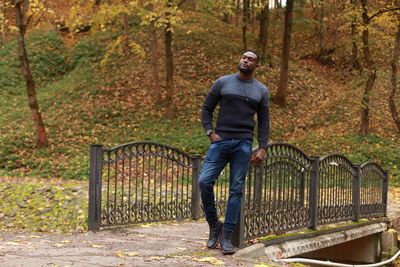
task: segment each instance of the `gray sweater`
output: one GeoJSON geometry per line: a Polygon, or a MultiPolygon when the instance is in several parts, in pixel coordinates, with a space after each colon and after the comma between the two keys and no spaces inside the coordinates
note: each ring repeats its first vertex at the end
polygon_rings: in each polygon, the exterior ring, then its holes
{"type": "Polygon", "coordinates": [[[213,130],[212,120],[215,107],[219,102],[220,108],[217,120],[215,131],[222,139],[253,139],[253,132],[255,127],[254,114],[257,113],[258,127],[258,137],[259,147],[266,148],[268,142],[269,130],[269,96],[268,89],[256,79],[248,80],[243,80],[239,78],[237,73],[225,76],[216,80],[207,96],[204,104],[202,108],[202,123],[205,130],[213,130]]]}

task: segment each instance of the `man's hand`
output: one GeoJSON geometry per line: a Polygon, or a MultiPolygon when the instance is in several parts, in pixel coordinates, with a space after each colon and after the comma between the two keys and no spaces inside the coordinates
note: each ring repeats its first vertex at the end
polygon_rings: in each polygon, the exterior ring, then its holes
{"type": "Polygon", "coordinates": [[[214,132],[212,133],[208,136],[212,144],[213,141],[214,142],[221,140],[221,137],[217,134],[214,132]]]}
{"type": "Polygon", "coordinates": [[[260,148],[254,153],[253,154],[250,160],[250,161],[255,163],[257,164],[261,164],[261,162],[265,159],[266,151],[264,148],[260,148]]]}

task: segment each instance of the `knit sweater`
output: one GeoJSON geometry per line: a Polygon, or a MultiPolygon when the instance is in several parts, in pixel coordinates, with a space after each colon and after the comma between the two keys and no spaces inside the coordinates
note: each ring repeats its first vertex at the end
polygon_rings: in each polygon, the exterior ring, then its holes
{"type": "Polygon", "coordinates": [[[250,80],[244,80],[239,78],[237,73],[225,76],[216,80],[207,96],[204,104],[202,108],[202,124],[205,130],[214,130],[213,125],[213,111],[219,102],[220,108],[216,124],[215,131],[222,139],[244,139],[253,140],[253,132],[255,127],[254,114],[257,113],[258,127],[258,139],[259,147],[266,148],[268,142],[269,130],[269,96],[268,89],[262,84],[254,78],[250,80]]]}

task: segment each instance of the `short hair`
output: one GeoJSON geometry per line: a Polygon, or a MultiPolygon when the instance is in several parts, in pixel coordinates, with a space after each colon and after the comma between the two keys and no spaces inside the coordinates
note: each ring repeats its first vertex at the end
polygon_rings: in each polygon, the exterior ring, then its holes
{"type": "Polygon", "coordinates": [[[247,50],[243,53],[250,52],[251,52],[255,54],[257,58],[257,62],[258,64],[261,60],[261,57],[260,56],[256,51],[252,50],[247,50]]]}

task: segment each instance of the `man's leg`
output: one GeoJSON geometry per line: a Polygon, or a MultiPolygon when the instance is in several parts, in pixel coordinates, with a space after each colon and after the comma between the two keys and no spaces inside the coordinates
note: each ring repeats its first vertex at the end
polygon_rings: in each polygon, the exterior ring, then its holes
{"type": "Polygon", "coordinates": [[[252,151],[252,141],[248,140],[240,140],[232,151],[230,162],[230,179],[229,196],[225,218],[222,232],[221,249],[224,254],[233,254],[237,249],[232,245],[231,240],[232,233],[237,223],[240,209],[243,188],[245,181],[245,177],[248,169],[249,161],[251,157],[252,151]]]}
{"type": "Polygon", "coordinates": [[[203,206],[207,221],[210,227],[210,234],[209,239],[207,243],[207,247],[211,248],[215,248],[218,244],[220,239],[222,224],[218,219],[214,196],[214,188],[215,182],[223,168],[225,167],[228,161],[229,152],[228,150],[229,146],[222,140],[215,143],[211,144],[208,152],[204,161],[200,175],[199,184],[203,206]]]}

